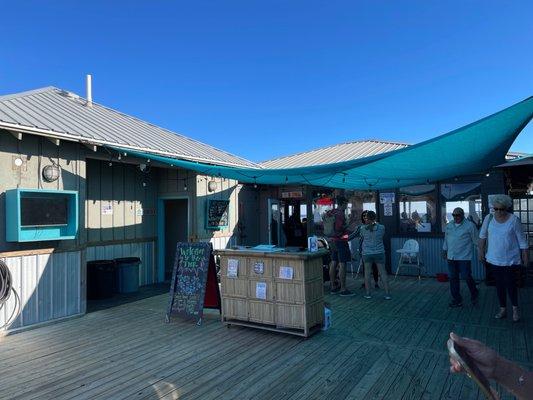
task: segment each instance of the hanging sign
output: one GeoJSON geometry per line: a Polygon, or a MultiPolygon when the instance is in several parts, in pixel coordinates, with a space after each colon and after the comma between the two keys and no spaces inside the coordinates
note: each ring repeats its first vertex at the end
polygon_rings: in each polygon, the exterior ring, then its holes
{"type": "Polygon", "coordinates": [[[380,192],[379,196],[380,198],[380,204],[391,204],[395,203],[395,193],[393,192],[380,192]]]}
{"type": "Polygon", "coordinates": [[[217,230],[229,226],[229,200],[213,200],[209,199],[207,202],[206,219],[206,229],[212,229],[217,230]]]}
{"type": "Polygon", "coordinates": [[[179,315],[185,318],[194,318],[200,326],[203,315],[203,308],[216,308],[220,310],[220,295],[216,277],[216,272],[212,248],[210,243],[189,243],[181,242],[177,244],[170,291],[170,297],[165,321],[170,322],[170,315],[179,315]]]}
{"type": "Polygon", "coordinates": [[[282,192],[282,198],[303,198],[303,192],[301,191],[292,191],[288,192],[282,192]]]}

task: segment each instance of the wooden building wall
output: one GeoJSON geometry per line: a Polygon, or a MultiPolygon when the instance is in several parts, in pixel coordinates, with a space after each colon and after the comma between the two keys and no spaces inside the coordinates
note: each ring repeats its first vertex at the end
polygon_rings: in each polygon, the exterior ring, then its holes
{"type": "MultiPolygon", "coordinates": [[[[74,190],[79,192],[79,227],[83,226],[84,221],[85,175],[85,148],[76,143],[64,142],[57,146],[45,138],[31,135],[23,135],[22,140],[17,139],[6,131],[0,131],[0,216],[3,223],[5,214],[5,191],[18,188],[37,189],[74,190]],[[61,174],[58,180],[50,183],[45,181],[41,178],[41,172],[43,167],[54,162],[61,167],[61,174]],[[17,167],[13,162],[19,156],[23,161],[23,166],[17,167]]],[[[6,233],[5,226],[2,222],[0,229],[0,254],[11,251],[18,251],[27,249],[46,248],[52,247],[65,250],[78,247],[84,243],[84,239],[81,235],[75,240],[21,243],[11,242],[6,242],[6,233]]]]}
{"type": "Polygon", "coordinates": [[[8,301],[0,311],[0,327],[4,326],[10,315],[15,311],[15,317],[4,330],[18,329],[52,320],[78,315],[85,312],[85,254],[83,250],[85,245],[85,236],[80,234],[73,240],[48,241],[20,243],[16,242],[6,242],[5,209],[5,191],[16,188],[39,189],[74,190],[79,192],[79,233],[83,232],[84,220],[84,208],[86,184],[85,177],[85,147],[75,143],[62,141],[58,146],[42,136],[23,135],[20,141],[7,131],[0,131],[0,259],[6,263],[13,279],[13,287],[21,301],[16,305],[15,295],[11,295],[8,301]],[[61,174],[58,180],[50,183],[43,180],[40,175],[43,167],[54,162],[61,167],[61,174]],[[22,166],[17,167],[13,161],[20,157],[23,161],[22,166]]]}
{"type": "Polygon", "coordinates": [[[212,242],[214,249],[224,249],[239,243],[238,238],[239,234],[237,225],[238,219],[238,196],[242,186],[237,181],[229,179],[201,175],[197,175],[195,187],[196,189],[196,201],[194,202],[192,239],[196,241],[212,242]],[[206,229],[206,214],[207,200],[229,200],[229,223],[227,227],[216,230],[206,229]],[[214,191],[209,191],[209,182],[213,180],[217,186],[214,191]]]}

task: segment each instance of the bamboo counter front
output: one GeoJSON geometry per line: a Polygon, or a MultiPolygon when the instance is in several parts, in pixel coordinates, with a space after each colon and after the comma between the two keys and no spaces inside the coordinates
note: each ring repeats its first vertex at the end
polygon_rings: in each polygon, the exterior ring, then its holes
{"type": "Polygon", "coordinates": [[[240,325],[297,335],[307,337],[322,326],[324,317],[324,306],[322,260],[325,251],[311,252],[265,252],[246,249],[244,250],[217,250],[216,254],[220,255],[221,278],[222,322],[227,325],[240,325]]]}

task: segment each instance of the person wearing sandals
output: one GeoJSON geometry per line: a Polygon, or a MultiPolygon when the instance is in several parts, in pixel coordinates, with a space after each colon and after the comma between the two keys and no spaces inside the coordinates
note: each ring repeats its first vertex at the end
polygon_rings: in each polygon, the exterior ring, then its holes
{"type": "Polygon", "coordinates": [[[479,250],[479,261],[485,261],[493,272],[495,277],[497,293],[500,306],[499,312],[495,315],[496,319],[506,318],[507,312],[506,299],[509,294],[513,311],[512,318],[515,323],[520,320],[518,305],[518,291],[515,278],[515,271],[522,264],[528,266],[528,244],[520,220],[513,214],[508,211],[512,206],[512,199],[506,195],[497,195],[492,198],[494,215],[490,214],[485,217],[480,231],[479,250]]]}
{"type": "Polygon", "coordinates": [[[463,209],[459,207],[454,209],[452,213],[453,221],[447,224],[445,230],[445,234],[442,251],[443,258],[447,260],[450,276],[450,291],[452,296],[452,300],[449,304],[450,307],[462,307],[462,298],[460,288],[460,278],[465,280],[470,291],[472,304],[476,304],[479,293],[472,275],[471,268],[471,261],[473,254],[473,247],[477,246],[478,238],[477,230],[474,224],[465,218],[463,209]]]}
{"type": "Polygon", "coordinates": [[[362,253],[364,264],[365,290],[366,291],[365,298],[369,299],[371,298],[370,285],[370,276],[372,272],[372,264],[375,263],[381,276],[385,292],[384,299],[391,300],[389,288],[387,272],[385,268],[385,252],[383,240],[385,230],[384,226],[376,222],[376,213],[373,211],[368,211],[366,215],[368,223],[359,230],[359,234],[362,239],[362,253]]]}

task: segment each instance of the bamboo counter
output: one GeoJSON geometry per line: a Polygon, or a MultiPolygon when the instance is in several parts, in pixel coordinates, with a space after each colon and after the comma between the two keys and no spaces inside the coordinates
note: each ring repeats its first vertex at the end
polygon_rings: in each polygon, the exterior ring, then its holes
{"type": "Polygon", "coordinates": [[[214,252],[220,256],[221,278],[222,322],[227,325],[239,325],[308,337],[323,325],[324,313],[322,258],[326,251],[310,252],[265,252],[245,249],[246,250],[218,250],[214,252]]]}

